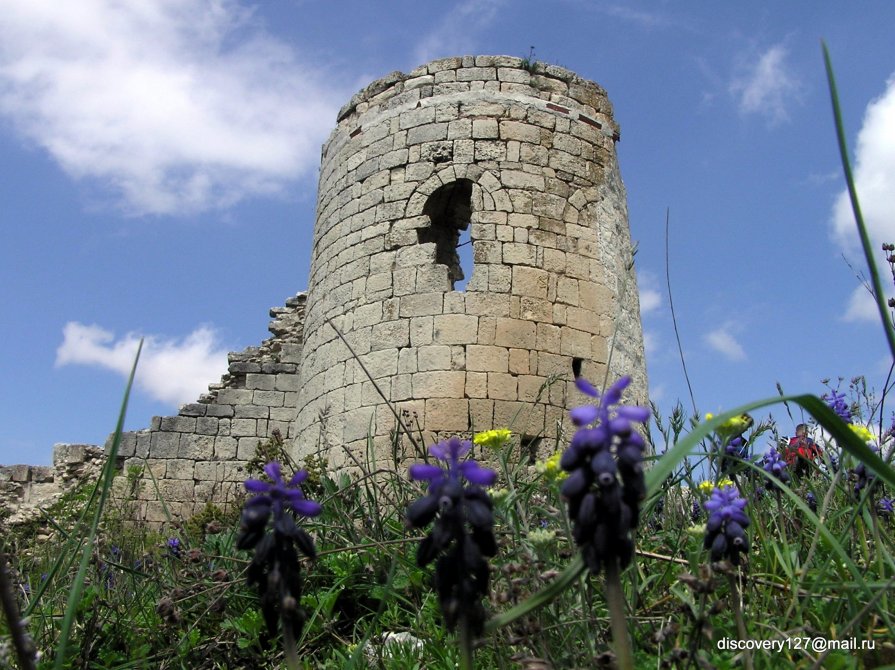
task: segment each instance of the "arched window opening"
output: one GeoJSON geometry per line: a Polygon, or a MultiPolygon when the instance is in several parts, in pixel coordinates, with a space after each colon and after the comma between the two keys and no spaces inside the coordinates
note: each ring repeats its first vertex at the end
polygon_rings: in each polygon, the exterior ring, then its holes
{"type": "Polygon", "coordinates": [[[430,227],[418,230],[418,239],[420,243],[436,243],[435,259],[437,263],[447,266],[451,290],[464,290],[473,272],[472,251],[472,241],[470,233],[472,182],[466,179],[461,179],[442,186],[430,195],[423,209],[423,214],[429,216],[431,223],[430,227]]]}

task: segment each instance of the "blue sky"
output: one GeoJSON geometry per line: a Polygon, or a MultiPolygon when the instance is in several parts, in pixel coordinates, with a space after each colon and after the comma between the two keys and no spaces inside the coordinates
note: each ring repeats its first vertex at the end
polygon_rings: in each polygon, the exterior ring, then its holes
{"type": "MultiPolygon", "coordinates": [[[[622,130],[617,152],[627,191],[632,236],[639,244],[637,262],[652,398],[665,410],[687,395],[672,328],[665,277],[665,211],[670,208],[670,274],[680,333],[698,407],[704,414],[775,394],[776,381],[788,391],[823,393],[822,378],[863,374],[879,389],[888,368],[882,331],[848,262],[860,270],[851,218],[842,205],[843,186],[820,50],[821,37],[830,45],[866,215],[876,242],[895,238],[895,2],[704,3],[583,1],[347,2],[198,0],[121,3],[104,0],[0,0],[0,338],[5,390],[0,408],[0,463],[48,463],[55,442],[102,443],[114,426],[136,339],[148,339],[126,425],[133,430],[195,398],[226,369],[226,354],[267,338],[267,311],[306,286],[320,146],[335,123],[335,113],[359,88],[393,70],[407,71],[436,57],[467,54],[529,55],[570,69],[606,87],[622,130]]],[[[782,409],[776,410],[784,434],[792,428],[782,409]]]]}

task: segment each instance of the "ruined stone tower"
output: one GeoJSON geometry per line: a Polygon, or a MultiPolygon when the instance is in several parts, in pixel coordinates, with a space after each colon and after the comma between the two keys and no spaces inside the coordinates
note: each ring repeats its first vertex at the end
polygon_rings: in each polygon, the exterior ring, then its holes
{"type": "MultiPolygon", "coordinates": [[[[444,436],[509,426],[531,450],[545,451],[570,408],[584,400],[573,387],[573,361],[580,361],[582,374],[600,386],[608,370],[609,381],[627,373],[633,377],[628,399],[643,403],[647,397],[643,344],[624,193],[614,147],[620,135],[604,90],[567,70],[510,57],[480,56],[437,60],[405,74],[396,72],[364,88],[339,112],[338,124],[323,149],[309,288],[271,311],[270,339],[229,356],[229,372],[196,401],[182,406],[175,417],[154,417],[147,429],[124,434],[118,454],[134,486],[118,477],[117,494],[134,501],[135,514],[153,524],[190,516],[207,504],[240,501],[248,463],[261,441],[276,433],[290,438],[298,460],[324,446],[332,467],[365,457],[369,430],[379,454],[390,454],[396,419],[334,328],[338,328],[384,395],[429,442],[444,436]],[[472,264],[464,268],[463,258],[471,244],[472,264]]],[[[48,501],[56,484],[89,467],[89,449],[60,445],[55,469],[0,468],[0,503],[22,507],[48,501]]]]}
{"type": "MultiPolygon", "coordinates": [[[[369,430],[381,445],[397,430],[394,416],[334,328],[339,330],[389,401],[413,418],[425,437],[509,426],[529,442],[553,435],[567,408],[582,401],[571,383],[573,359],[583,360],[583,375],[602,383],[614,337],[609,376],[633,375],[632,398],[647,399],[639,307],[624,193],[614,147],[620,135],[604,90],[563,68],[534,64],[512,57],[483,56],[440,59],[405,74],[395,72],[361,90],[339,113],[338,124],[323,148],[299,379],[298,414],[291,433],[300,456],[326,443],[363,455],[369,430]],[[462,268],[458,244],[467,234],[472,246],[472,268],[462,268]]],[[[344,450],[332,453],[336,465],[344,461],[344,450]]]]}

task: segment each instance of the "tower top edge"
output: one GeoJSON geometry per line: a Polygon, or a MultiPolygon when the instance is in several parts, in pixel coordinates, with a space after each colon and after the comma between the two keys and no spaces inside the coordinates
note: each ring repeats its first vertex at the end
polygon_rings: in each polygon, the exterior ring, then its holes
{"type": "Polygon", "coordinates": [[[529,76],[531,85],[549,90],[551,80],[562,83],[568,97],[580,103],[611,113],[611,107],[605,90],[595,82],[581,77],[567,68],[538,61],[503,55],[480,55],[441,58],[416,67],[408,73],[394,71],[372,82],[359,91],[338,111],[337,122],[341,122],[358,112],[358,107],[373,102],[384,102],[407,91],[433,84],[438,80],[443,81],[448,71],[462,71],[466,81],[479,81],[491,78],[496,81],[509,77],[515,83],[522,83],[520,77],[529,76]],[[518,71],[516,76],[508,75],[511,70],[518,71]]]}

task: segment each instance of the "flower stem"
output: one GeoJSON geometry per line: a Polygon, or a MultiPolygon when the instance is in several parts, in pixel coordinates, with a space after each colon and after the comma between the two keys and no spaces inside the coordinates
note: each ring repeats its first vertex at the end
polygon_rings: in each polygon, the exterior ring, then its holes
{"type": "Polygon", "coordinates": [[[634,670],[633,652],[628,634],[625,601],[621,583],[619,566],[616,558],[611,558],[606,565],[606,594],[613,640],[619,670],[634,670]]]}
{"type": "MultiPolygon", "coordinates": [[[[731,607],[734,615],[737,628],[738,639],[743,640],[747,639],[747,633],[743,615],[739,590],[736,578],[732,572],[728,574],[731,599],[731,607]]],[[[744,651],[745,666],[747,670],[753,670],[753,664],[751,652],[748,650],[744,651]]]]}
{"type": "Polygon", "coordinates": [[[460,618],[459,626],[460,670],[473,670],[473,656],[474,656],[472,635],[468,624],[468,620],[465,616],[460,618]]]}
{"type": "Polygon", "coordinates": [[[283,636],[286,665],[290,670],[300,670],[299,660],[297,654],[296,643],[291,626],[283,620],[283,636]]]}

